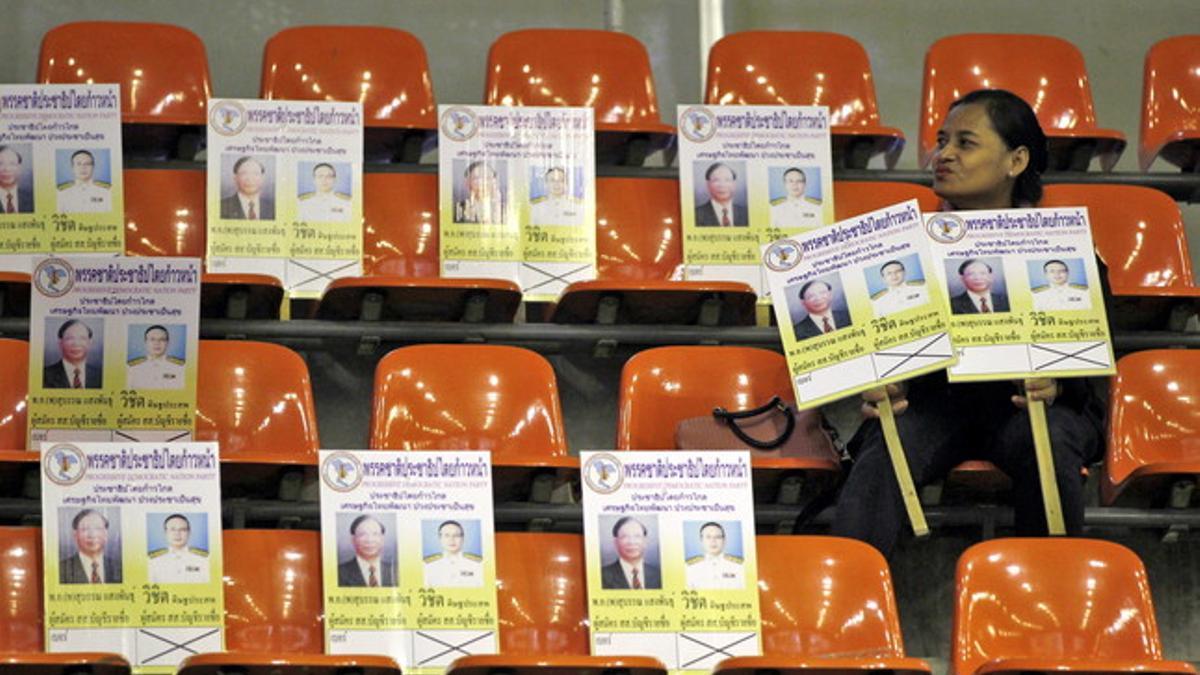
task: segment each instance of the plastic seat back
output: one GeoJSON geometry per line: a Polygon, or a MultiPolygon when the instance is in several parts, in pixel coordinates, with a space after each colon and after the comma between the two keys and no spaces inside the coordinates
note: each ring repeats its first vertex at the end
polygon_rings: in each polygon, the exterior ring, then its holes
{"type": "Polygon", "coordinates": [[[1087,206],[1094,244],[1100,257],[1106,264],[1111,287],[1115,291],[1157,288],[1192,288],[1195,284],[1183,218],[1178,204],[1163,192],[1151,188],[1124,185],[1076,184],[1046,185],[1042,206],[1087,206]]]}
{"type": "Polygon", "coordinates": [[[418,38],[403,30],[371,26],[303,26],[282,30],[269,39],[264,49],[260,93],[263,99],[338,101],[358,101],[363,104],[364,126],[430,129],[436,128],[436,107],[425,49],[418,38]]]}
{"type": "Polygon", "coordinates": [[[160,169],[126,169],[124,173],[125,185],[125,255],[140,256],[171,256],[204,258],[206,254],[206,232],[205,175],[203,171],[160,169]]]}
{"type": "Polygon", "coordinates": [[[40,527],[0,527],[0,598],[4,598],[0,605],[0,653],[11,652],[41,652],[44,646],[43,631],[42,546],[40,527]]]}
{"type": "Polygon", "coordinates": [[[201,340],[200,345],[200,364],[197,391],[196,439],[219,441],[222,461],[291,464],[316,464],[319,441],[312,389],[307,366],[298,354],[285,347],[268,343],[226,340],[215,341],[201,340]]]}
{"type": "Polygon", "coordinates": [[[621,450],[658,450],[675,448],[675,426],[684,419],[710,415],[714,407],[721,406],[733,411],[752,409],[766,404],[774,395],[793,402],[794,396],[785,359],[781,354],[763,349],[725,346],[680,346],[650,349],[640,352],[628,360],[622,371],[618,412],[617,448],[621,450]]]}
{"type": "Polygon", "coordinates": [[[497,553],[497,587],[501,654],[589,655],[585,565],[582,536],[575,534],[497,532],[495,538],[497,553]]]}
{"type": "Polygon", "coordinates": [[[831,124],[838,126],[877,126],[881,124],[869,59],[862,45],[852,38],[838,33],[790,31],[748,31],[727,35],[712,45],[709,54],[705,101],[710,105],[816,105],[829,107],[831,124]]]}
{"type": "Polygon", "coordinates": [[[225,530],[224,535],[224,566],[226,647],[229,652],[246,651],[283,654],[321,654],[324,650],[320,533],[313,531],[291,530],[225,530]]]}
{"type": "Polygon", "coordinates": [[[679,187],[677,181],[653,178],[630,178],[613,177],[596,179],[597,205],[597,275],[598,279],[642,281],[664,280],[671,279],[682,260],[679,187]]]}
{"type": "Polygon", "coordinates": [[[493,43],[489,51],[485,89],[485,105],[543,106],[592,106],[595,111],[596,130],[669,132],[671,128],[661,122],[649,57],[645,47],[635,38],[616,31],[572,29],[528,29],[503,34],[493,43]]]}
{"type": "Polygon", "coordinates": [[[411,277],[439,277],[440,273],[438,189],[436,174],[400,173],[364,173],[364,257],[363,264],[365,276],[389,275],[411,277]]]}
{"type": "Polygon", "coordinates": [[[1001,538],[974,545],[961,555],[957,566],[951,674],[969,675],[989,660],[1021,658],[1056,659],[1162,659],[1162,652],[1147,575],[1141,560],[1131,550],[1111,542],[1074,538],[1001,538]]]}
{"type": "Polygon", "coordinates": [[[938,210],[940,200],[930,188],[917,184],[886,181],[834,181],[835,220],[840,221],[912,199],[918,199],[921,212],[930,212],[938,210]]]}
{"type": "Polygon", "coordinates": [[[128,22],[84,21],[64,24],[50,30],[43,37],[37,75],[37,83],[116,83],[120,85],[123,122],[129,123],[191,125],[205,125],[207,100],[211,97],[211,79],[204,45],[196,35],[181,27],[165,24],[128,22]]]}
{"type": "Polygon", "coordinates": [[[1119,359],[1110,398],[1110,426],[1105,471],[1112,486],[1119,486],[1141,468],[1158,463],[1180,465],[1186,461],[1200,468],[1200,444],[1196,439],[1200,429],[1200,409],[1194,403],[1200,399],[1200,384],[1193,374],[1200,372],[1200,354],[1187,350],[1149,350],[1130,354],[1119,359]]]}
{"type": "Polygon", "coordinates": [[[567,449],[561,406],[553,368],[544,357],[527,349],[493,345],[418,345],[393,350],[382,359],[376,369],[370,443],[371,449],[432,450],[490,450],[495,463],[518,457],[567,457],[567,449]]]}
{"type": "Polygon", "coordinates": [[[935,42],[926,53],[920,115],[920,166],[927,165],[936,146],[936,135],[943,122],[950,104],[965,94],[978,89],[1006,89],[1018,95],[1032,106],[1048,136],[1066,133],[1090,133],[1099,131],[1089,82],[1082,54],[1072,43],[1057,37],[1016,34],[965,34],[946,37],[935,42]]]}
{"type": "Polygon", "coordinates": [[[805,657],[904,657],[904,649],[893,585],[887,563],[877,550],[859,541],[835,537],[801,536],[758,536],[757,544],[763,649],[765,655],[805,657]]]}
{"type": "Polygon", "coordinates": [[[1139,144],[1139,162],[1143,171],[1147,171],[1157,157],[1161,156],[1169,162],[1186,170],[1193,170],[1200,161],[1200,110],[1194,103],[1200,99],[1200,35],[1185,35],[1165,39],[1153,45],[1147,53],[1144,66],[1143,92],[1139,144]]]}
{"type": "Polygon", "coordinates": [[[27,341],[4,338],[0,338],[0,450],[27,450],[27,410],[29,345],[27,341]]]}

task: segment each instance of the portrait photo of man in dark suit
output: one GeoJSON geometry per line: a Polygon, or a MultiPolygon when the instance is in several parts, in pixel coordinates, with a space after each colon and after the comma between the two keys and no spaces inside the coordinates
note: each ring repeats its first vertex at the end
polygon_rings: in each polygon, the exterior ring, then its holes
{"type": "Polygon", "coordinates": [[[717,162],[708,166],[704,174],[708,200],[695,208],[695,226],[746,227],[749,223],[748,210],[745,204],[736,202],[739,186],[737,173],[733,166],[724,162],[717,162]]]}
{"type": "Polygon", "coordinates": [[[1010,311],[1007,295],[994,289],[995,275],[993,264],[983,259],[972,258],[964,261],[958,266],[957,271],[964,289],[961,293],[951,296],[951,314],[1001,313],[1010,311]]]}
{"type": "Polygon", "coordinates": [[[618,558],[603,566],[601,572],[601,584],[603,589],[624,590],[662,589],[661,569],[645,560],[645,555],[648,547],[657,545],[649,542],[649,531],[645,524],[633,516],[626,516],[617,520],[612,528],[613,544],[618,558]]]}
{"type": "Polygon", "coordinates": [[[30,168],[26,163],[25,155],[12,145],[0,144],[0,214],[34,213],[34,201],[30,168]]]}
{"type": "Polygon", "coordinates": [[[59,571],[60,584],[115,584],[123,582],[120,551],[108,551],[110,520],[96,509],[82,509],[73,517],[71,524],[73,537],[68,545],[60,547],[61,557],[59,571]]]}
{"type": "Polygon", "coordinates": [[[353,557],[339,563],[338,570],[338,587],[393,587],[397,585],[394,558],[384,555],[386,527],[376,516],[363,514],[354,519],[349,528],[349,532],[354,551],[353,557]]]}
{"type": "Polygon", "coordinates": [[[805,340],[853,325],[848,311],[833,308],[833,303],[835,296],[833,284],[823,279],[813,279],[803,283],[796,296],[806,312],[806,316],[792,325],[796,340],[805,340]]]}
{"type": "MultiPolygon", "coordinates": [[[[101,364],[89,361],[89,352],[92,347],[94,335],[92,327],[78,319],[70,319],[61,324],[57,330],[58,359],[43,367],[43,387],[49,389],[100,389],[103,385],[101,364]]],[[[50,362],[52,357],[48,349],[43,362],[50,362]]]]}
{"type": "Polygon", "coordinates": [[[220,203],[220,217],[224,219],[245,220],[274,220],[275,216],[272,183],[268,179],[268,168],[262,160],[251,156],[241,156],[234,162],[232,170],[235,192],[223,198],[220,203]]]}

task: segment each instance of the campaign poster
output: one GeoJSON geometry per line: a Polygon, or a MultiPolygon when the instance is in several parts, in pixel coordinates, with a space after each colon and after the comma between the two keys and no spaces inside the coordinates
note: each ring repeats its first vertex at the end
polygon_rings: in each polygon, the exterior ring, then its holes
{"type": "Polygon", "coordinates": [[[769,244],[763,252],[763,265],[772,289],[773,305],[799,408],[809,408],[875,387],[945,368],[955,361],[943,286],[938,284],[917,201],[911,200],[769,244]]]}
{"type": "Polygon", "coordinates": [[[209,272],[268,274],[280,279],[290,297],[318,298],[329,282],[337,278],[361,275],[363,214],[362,207],[363,116],[360,102],[333,102],[227,99],[210,101],[207,137],[207,254],[209,272]]]}
{"type": "Polygon", "coordinates": [[[526,300],[552,301],[572,282],[595,279],[595,171],[593,110],[589,107],[501,107],[439,106],[439,169],[440,251],[443,277],[507,279],[519,284],[526,300]]]}
{"type": "Polygon", "coordinates": [[[582,452],[584,534],[592,653],[598,655],[635,655],[657,657],[672,673],[708,673],[723,659],[735,656],[753,656],[761,654],[760,618],[750,453],[734,451],[582,452]]]}
{"type": "Polygon", "coordinates": [[[29,432],[31,441],[133,441],[164,442],[190,440],[195,423],[201,260],[192,258],[115,258],[90,256],[40,258],[32,273],[29,364],[29,432]]]}
{"type": "Polygon", "coordinates": [[[31,272],[33,258],[46,254],[121,254],[124,249],[124,214],[120,100],[118,84],[0,85],[0,271],[31,272]]]}
{"type": "Polygon", "coordinates": [[[174,673],[179,663],[190,654],[223,650],[224,600],[219,458],[216,443],[113,443],[42,443],[42,518],[46,651],[51,652],[119,652],[133,665],[135,674],[174,673]]]}
{"type": "Polygon", "coordinates": [[[339,450],[320,452],[321,539],[325,601],[326,652],[333,654],[383,654],[396,659],[406,673],[438,675],[456,658],[470,654],[494,654],[498,651],[494,536],[490,453],[477,451],[409,452],[339,450]]]}
{"type": "Polygon", "coordinates": [[[1113,353],[1087,210],[1081,207],[935,213],[925,215],[925,230],[933,254],[936,279],[948,298],[951,336],[959,362],[948,370],[950,381],[977,381],[1048,377],[1104,376],[1115,373],[1113,353]]]}
{"type": "Polygon", "coordinates": [[[761,249],[766,244],[834,222],[829,114],[826,107],[764,106],[680,106],[679,111],[679,173],[685,278],[691,280],[744,282],[754,288],[762,302],[766,302],[771,289],[760,264],[761,249]]]}

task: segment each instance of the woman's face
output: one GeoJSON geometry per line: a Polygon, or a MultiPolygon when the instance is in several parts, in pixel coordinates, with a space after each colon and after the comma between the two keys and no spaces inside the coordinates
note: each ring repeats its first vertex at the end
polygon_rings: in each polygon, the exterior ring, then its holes
{"type": "Polygon", "coordinates": [[[988,209],[1011,208],[1014,180],[1028,165],[1028,151],[1023,147],[1011,151],[993,127],[984,106],[980,104],[965,104],[952,108],[938,134],[937,148],[933,156],[934,175],[933,190],[955,209],[988,209]]]}

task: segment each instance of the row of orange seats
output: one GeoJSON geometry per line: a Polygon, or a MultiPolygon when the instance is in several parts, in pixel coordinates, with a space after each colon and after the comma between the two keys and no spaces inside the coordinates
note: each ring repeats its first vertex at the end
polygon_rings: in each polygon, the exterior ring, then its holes
{"type": "MultiPolygon", "coordinates": [[[[368,448],[403,450],[490,450],[496,466],[578,470],[578,460],[570,455],[555,373],[547,359],[530,350],[496,345],[421,345],[395,349],[379,362],[375,376],[368,448]]],[[[298,354],[282,346],[257,342],[200,341],[196,439],[218,441],[223,463],[315,466],[320,443],[309,371],[298,354]]],[[[1111,393],[1110,428],[1101,489],[1104,504],[1161,503],[1177,482],[1195,483],[1200,474],[1200,453],[1192,439],[1200,427],[1200,381],[1190,375],[1200,370],[1200,352],[1187,350],[1148,350],[1120,358],[1111,393]]],[[[756,348],[683,346],[640,351],[626,363],[621,376],[615,448],[621,450],[674,449],[676,425],[683,420],[710,415],[715,406],[737,411],[753,408],[775,397],[795,401],[785,360],[779,353],[756,348]]],[[[25,450],[28,343],[0,338],[0,461],[35,462],[37,455],[25,450]]],[[[822,481],[839,470],[837,456],[756,459],[755,469],[800,471],[822,481]]]]}
{"type": "MultiPolygon", "coordinates": [[[[1052,142],[1052,168],[1086,170],[1094,157],[1109,171],[1127,144],[1123,133],[1098,127],[1084,60],[1077,47],[1060,38],[1030,35],[968,34],[941,38],[927,50],[920,104],[920,166],[928,164],[942,117],[952,99],[977,88],[1006,88],[1030,101],[1052,142]]],[[[834,33],[771,31],[730,34],[711,47],[703,99],[708,104],[826,105],[831,110],[835,152],[845,166],[865,166],[868,157],[881,154],[891,168],[905,146],[904,132],[881,124],[867,52],[852,38],[834,33]]],[[[485,105],[594,106],[597,130],[656,136],[673,134],[673,128],[661,122],[648,55],[640,41],[619,32],[536,28],[503,34],[492,44],[486,65],[485,105]]],[[[269,99],[362,101],[368,128],[436,130],[435,98],[425,51],[419,39],[406,31],[379,27],[310,27],[288,28],[269,39],[265,47],[259,96],[269,99]]],[[[213,93],[202,40],[185,29],[171,25],[115,22],[78,22],[55,27],[43,39],[37,77],[39,83],[122,83],[125,122],[162,125],[204,125],[206,101],[213,93]]],[[[1200,162],[1200,111],[1190,102],[1200,98],[1200,35],[1166,38],[1149,49],[1145,63],[1139,160],[1144,171],[1159,157],[1188,171],[1200,162]]]]}
{"type": "MultiPolygon", "coordinates": [[[[597,280],[570,284],[546,316],[556,323],[616,323],[754,325],[755,293],[746,283],[671,280],[683,262],[678,182],[662,178],[597,178],[597,280]],[[717,302],[720,310],[703,319],[705,303],[717,302]],[[606,317],[603,307],[607,300],[612,308],[606,317]]],[[[312,315],[319,319],[430,320],[512,322],[523,296],[516,284],[505,280],[440,278],[437,179],[431,174],[369,173],[364,176],[363,276],[333,280],[312,315]]],[[[1134,185],[1047,185],[1043,206],[1088,206],[1098,255],[1106,264],[1112,293],[1128,305],[1112,317],[1123,328],[1161,327],[1172,306],[1181,305],[1192,314],[1191,302],[1200,295],[1195,283],[1183,218],[1178,204],[1160,191],[1134,185]]],[[[182,170],[130,169],[125,171],[126,251],[127,255],[204,257],[206,227],[203,172],[182,170]]],[[[201,308],[203,317],[278,318],[283,291],[280,281],[264,275],[206,274],[201,308]],[[231,298],[242,292],[245,298],[240,314],[230,314],[231,298]]],[[[909,199],[917,199],[924,211],[937,210],[938,199],[929,188],[907,183],[834,181],[835,217],[840,220],[909,199]]],[[[28,315],[29,283],[27,274],[0,273],[2,315],[28,315]]]]}
{"type": "MultiPolygon", "coordinates": [[[[1196,674],[1190,663],[1165,660],[1146,569],[1135,553],[1117,544],[1091,539],[995,539],[971,547],[958,559],[950,675],[977,675],[1052,671],[1196,674]]],[[[726,659],[713,670],[723,675],[749,675],[800,671],[843,672],[881,670],[907,675],[933,672],[926,661],[906,656],[890,572],[878,551],[856,540],[810,536],[758,536],[757,545],[763,656],[726,659]]],[[[352,664],[362,673],[400,673],[394,662],[382,657],[324,655],[321,561],[318,532],[273,530],[231,530],[224,532],[226,653],[189,656],[181,665],[179,675],[202,675],[218,672],[252,672],[269,664],[272,672],[335,673],[352,664]]],[[[500,655],[461,657],[446,671],[452,675],[525,672],[601,674],[616,668],[639,675],[666,675],[659,665],[646,658],[590,656],[583,537],[574,534],[496,533],[496,561],[500,655]]],[[[99,655],[44,655],[40,530],[0,527],[0,664],[100,662],[121,673],[121,659],[99,655]]]]}

